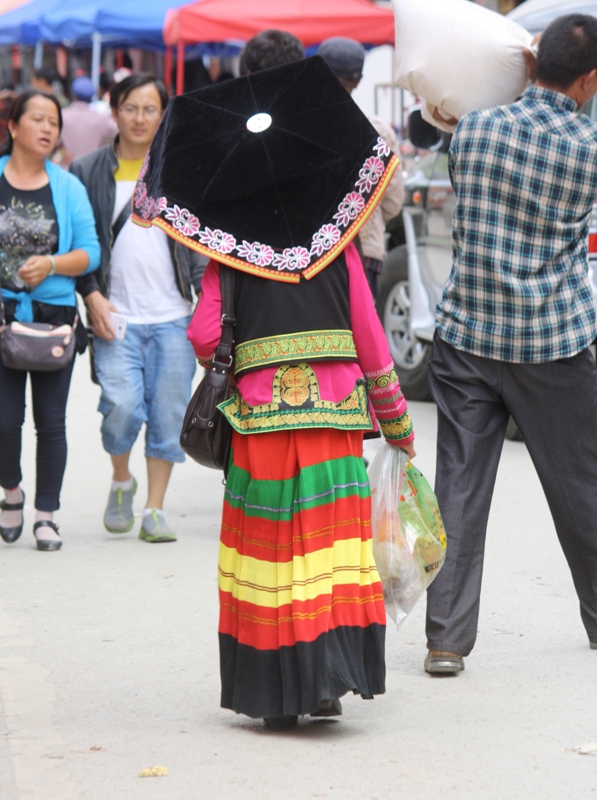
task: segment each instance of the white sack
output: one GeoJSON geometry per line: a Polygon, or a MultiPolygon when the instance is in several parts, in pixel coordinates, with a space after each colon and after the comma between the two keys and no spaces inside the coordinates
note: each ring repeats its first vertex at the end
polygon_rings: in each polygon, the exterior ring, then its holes
{"type": "Polygon", "coordinates": [[[528,78],[522,50],[530,48],[531,34],[518,24],[473,2],[466,0],[393,0],[396,30],[396,81],[403,88],[424,99],[422,116],[432,124],[452,133],[455,126],[441,123],[431,115],[436,108],[443,119],[458,118],[473,111],[513,102],[524,91],[528,78]]]}

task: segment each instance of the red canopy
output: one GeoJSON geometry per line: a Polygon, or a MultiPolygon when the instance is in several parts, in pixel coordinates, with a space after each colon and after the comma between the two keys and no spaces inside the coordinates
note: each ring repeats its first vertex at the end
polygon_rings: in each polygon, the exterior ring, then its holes
{"type": "Polygon", "coordinates": [[[200,0],[167,13],[164,31],[164,40],[168,45],[235,40],[247,41],[262,30],[273,28],[287,31],[298,37],[306,47],[317,44],[331,36],[345,36],[370,45],[394,44],[394,17],[391,9],[376,6],[368,0],[249,0],[200,0]]]}

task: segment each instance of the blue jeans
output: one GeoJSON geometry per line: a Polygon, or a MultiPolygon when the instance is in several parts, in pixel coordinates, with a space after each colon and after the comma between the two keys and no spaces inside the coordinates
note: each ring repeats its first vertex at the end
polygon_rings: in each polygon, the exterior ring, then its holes
{"type": "Polygon", "coordinates": [[[178,441],[183,419],[191,394],[191,386],[196,364],[192,347],[185,336],[190,317],[185,317],[171,322],[145,325],[128,324],[124,340],[108,341],[94,336],[95,367],[102,390],[99,409],[104,417],[101,428],[103,447],[111,455],[117,456],[128,452],[136,441],[142,426],[146,422],[146,441],[145,456],[171,462],[183,462],[185,457],[178,441]]]}

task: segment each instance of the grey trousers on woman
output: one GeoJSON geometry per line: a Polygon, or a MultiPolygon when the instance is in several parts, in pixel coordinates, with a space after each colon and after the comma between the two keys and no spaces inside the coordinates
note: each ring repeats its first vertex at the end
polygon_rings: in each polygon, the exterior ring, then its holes
{"type": "Polygon", "coordinates": [[[429,649],[450,651],[466,657],[473,648],[477,632],[486,530],[495,480],[509,416],[515,418],[539,476],[580,602],[580,614],[591,642],[597,642],[597,366],[588,348],[571,358],[540,364],[515,364],[478,357],[456,349],[436,336],[434,354],[430,367],[430,386],[438,411],[437,466],[435,488],[447,535],[446,563],[428,590],[426,631],[429,649]]]}

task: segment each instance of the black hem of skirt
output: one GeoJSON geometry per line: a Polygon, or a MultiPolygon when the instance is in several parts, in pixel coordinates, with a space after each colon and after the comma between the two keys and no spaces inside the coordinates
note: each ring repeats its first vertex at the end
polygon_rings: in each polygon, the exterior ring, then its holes
{"type": "Polygon", "coordinates": [[[300,642],[293,646],[281,647],[277,650],[259,650],[240,643],[229,634],[219,634],[221,679],[222,683],[221,706],[254,718],[289,715],[302,715],[314,712],[323,700],[338,698],[351,691],[367,699],[385,692],[385,662],[384,657],[385,625],[372,624],[365,628],[342,626],[322,634],[312,642],[300,642]]]}

